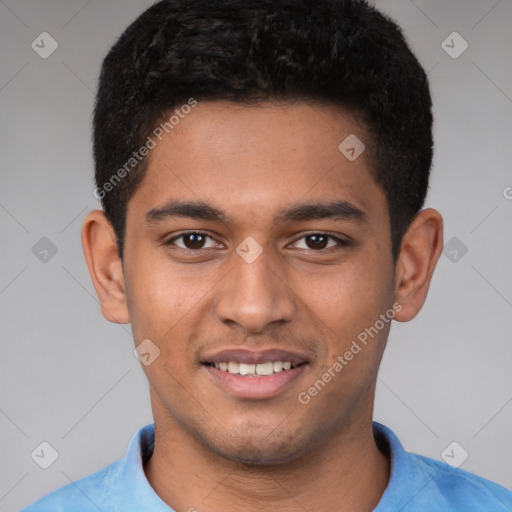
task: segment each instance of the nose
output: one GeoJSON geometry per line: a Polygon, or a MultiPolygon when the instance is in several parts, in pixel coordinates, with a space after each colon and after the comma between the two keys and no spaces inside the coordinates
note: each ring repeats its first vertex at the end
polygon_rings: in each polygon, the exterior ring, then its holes
{"type": "Polygon", "coordinates": [[[233,267],[222,280],[219,287],[215,306],[218,319],[225,324],[237,324],[249,333],[254,334],[262,332],[268,325],[289,322],[293,317],[296,307],[296,302],[293,292],[287,283],[285,273],[279,270],[279,265],[274,261],[270,261],[267,251],[263,251],[257,259],[249,263],[243,259],[237,254],[233,254],[233,267]]]}

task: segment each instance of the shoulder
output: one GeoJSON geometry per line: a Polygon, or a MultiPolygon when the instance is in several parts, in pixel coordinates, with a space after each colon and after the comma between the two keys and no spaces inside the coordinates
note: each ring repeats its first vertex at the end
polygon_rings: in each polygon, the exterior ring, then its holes
{"type": "Polygon", "coordinates": [[[156,502],[160,505],[158,498],[145,478],[143,466],[143,460],[150,456],[154,447],[154,424],[149,424],[136,431],[130,441],[124,458],[118,460],[90,475],[68,484],[45,496],[24,509],[20,512],[99,512],[112,512],[116,510],[145,510],[147,503],[156,502]]]}
{"type": "Polygon", "coordinates": [[[117,472],[119,461],[116,461],[95,473],[78,480],[70,483],[48,494],[19,512],[98,512],[99,509],[105,512],[112,510],[112,499],[115,494],[115,488],[118,482],[117,472]]]}
{"type": "Polygon", "coordinates": [[[467,510],[473,512],[487,512],[491,510],[495,512],[512,512],[512,491],[484,478],[461,469],[452,467],[445,463],[416,454],[408,454],[424,472],[427,479],[429,492],[425,493],[425,503],[428,503],[428,494],[437,496],[443,510],[467,510]]]}
{"type": "Polygon", "coordinates": [[[388,485],[375,512],[386,512],[400,510],[404,512],[415,512],[428,510],[430,512],[512,512],[512,491],[471,473],[425,456],[405,451],[395,434],[388,428],[374,421],[374,433],[378,446],[391,460],[391,473],[388,485]]]}

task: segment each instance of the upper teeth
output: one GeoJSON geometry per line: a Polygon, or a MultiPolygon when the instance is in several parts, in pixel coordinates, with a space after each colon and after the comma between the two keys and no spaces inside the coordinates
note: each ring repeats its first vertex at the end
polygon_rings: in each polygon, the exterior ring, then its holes
{"type": "Polygon", "coordinates": [[[283,370],[288,370],[292,368],[292,363],[279,361],[251,364],[242,363],[234,361],[214,363],[215,368],[234,374],[238,374],[243,376],[250,375],[248,376],[255,375],[265,376],[280,372],[283,370]]]}

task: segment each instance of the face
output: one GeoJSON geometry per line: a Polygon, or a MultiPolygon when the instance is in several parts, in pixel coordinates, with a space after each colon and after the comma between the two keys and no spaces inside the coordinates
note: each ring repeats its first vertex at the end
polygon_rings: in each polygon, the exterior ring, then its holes
{"type": "Polygon", "coordinates": [[[376,376],[390,324],[380,316],[393,309],[395,287],[388,210],[385,194],[370,176],[368,155],[364,152],[352,162],[337,147],[352,133],[365,143],[365,131],[345,111],[332,107],[303,104],[265,104],[255,107],[239,106],[224,102],[200,102],[151,152],[146,176],[128,204],[123,284],[136,345],[149,338],[161,353],[151,364],[143,367],[150,384],[155,423],[171,425],[210,450],[231,460],[263,464],[290,461],[338,435],[346,426],[370,421],[376,376]]]}

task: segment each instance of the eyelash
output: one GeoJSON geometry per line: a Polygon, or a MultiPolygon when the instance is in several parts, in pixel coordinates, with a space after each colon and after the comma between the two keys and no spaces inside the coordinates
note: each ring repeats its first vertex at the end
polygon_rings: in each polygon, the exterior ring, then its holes
{"type": "MultiPolygon", "coordinates": [[[[310,232],[305,234],[292,243],[295,243],[310,236],[316,235],[325,236],[330,240],[334,240],[338,246],[333,246],[320,249],[313,249],[309,248],[301,250],[307,250],[319,253],[328,251],[334,249],[338,249],[349,246],[350,242],[332,234],[325,232],[310,232]]],[[[168,246],[173,245],[175,241],[188,235],[199,235],[204,236],[214,241],[214,238],[205,232],[195,231],[188,231],[179,234],[163,243],[168,246]]],[[[206,248],[195,249],[191,249],[175,246],[180,250],[192,253],[198,253],[206,248]]]]}

